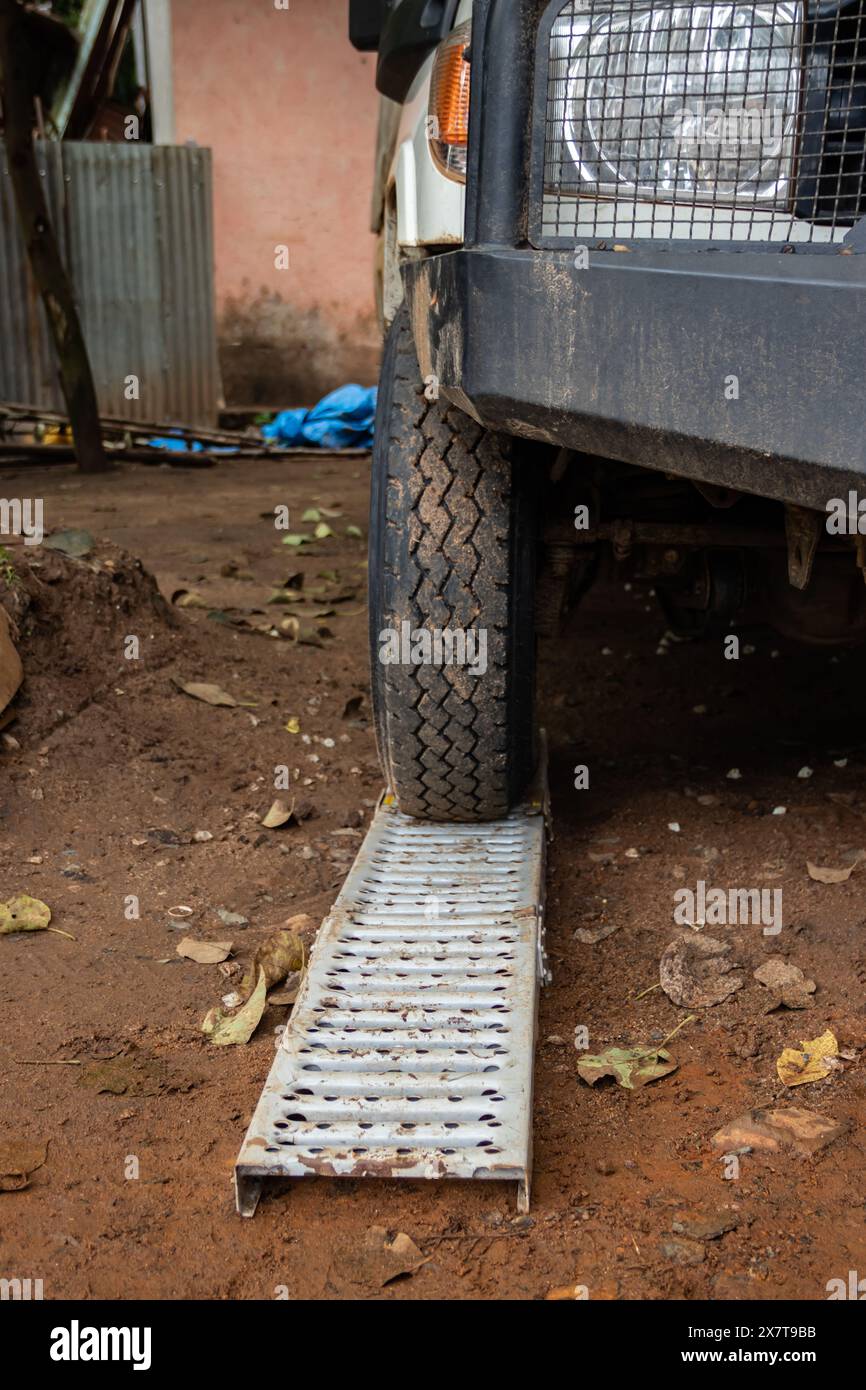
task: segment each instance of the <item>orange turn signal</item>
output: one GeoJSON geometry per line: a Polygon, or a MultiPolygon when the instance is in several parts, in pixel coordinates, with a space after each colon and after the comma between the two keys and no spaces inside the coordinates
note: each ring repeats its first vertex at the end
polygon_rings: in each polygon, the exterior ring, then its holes
{"type": "Polygon", "coordinates": [[[468,136],[470,89],[470,65],[467,59],[470,39],[471,21],[458,26],[438,49],[431,78],[429,105],[428,128],[431,151],[437,165],[449,176],[465,183],[468,136]]]}

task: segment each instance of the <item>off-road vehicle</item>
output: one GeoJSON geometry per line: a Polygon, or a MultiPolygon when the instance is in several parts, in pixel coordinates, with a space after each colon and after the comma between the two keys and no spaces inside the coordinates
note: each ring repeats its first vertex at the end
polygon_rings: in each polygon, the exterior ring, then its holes
{"type": "Polygon", "coordinates": [[[374,215],[381,242],[381,305],[387,333],[376,423],[370,561],[373,689],[380,753],[400,806],[414,817],[467,820],[500,817],[519,794],[533,763],[535,638],[608,562],[653,586],[675,634],[695,638],[726,627],[750,607],[791,635],[822,643],[859,641],[866,629],[866,511],[859,494],[866,468],[864,362],[866,251],[866,27],[862,0],[551,0],[364,0],[350,5],[350,36],[358,48],[377,51],[377,84],[382,97],[374,215]]]}

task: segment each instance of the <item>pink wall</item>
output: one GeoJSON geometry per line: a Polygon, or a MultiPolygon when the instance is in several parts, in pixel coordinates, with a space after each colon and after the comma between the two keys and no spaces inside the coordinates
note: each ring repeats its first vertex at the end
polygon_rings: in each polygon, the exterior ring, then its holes
{"type": "Polygon", "coordinates": [[[375,318],[373,275],[375,239],[368,229],[376,124],[375,55],[357,54],[347,42],[347,0],[290,0],[289,11],[276,9],[272,0],[172,0],[172,31],[177,143],[194,140],[213,149],[216,280],[221,361],[228,404],[310,404],[325,391],[347,380],[373,383],[380,344],[375,318]],[[290,270],[276,270],[273,249],[280,243],[290,247],[290,270]]]}

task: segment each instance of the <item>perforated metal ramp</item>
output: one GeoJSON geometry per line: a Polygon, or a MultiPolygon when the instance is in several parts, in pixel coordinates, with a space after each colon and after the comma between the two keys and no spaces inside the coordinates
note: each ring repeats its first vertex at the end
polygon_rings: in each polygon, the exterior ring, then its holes
{"type": "Polygon", "coordinates": [[[545,797],[541,791],[502,821],[481,825],[432,825],[404,817],[387,798],[380,805],[348,878],[317,938],[303,986],[237,1160],[235,1175],[238,1212],[252,1217],[265,1179],[312,1176],[517,1180],[519,1210],[528,1209],[531,1162],[532,1077],[538,990],[545,968],[543,929],[545,797]]]}

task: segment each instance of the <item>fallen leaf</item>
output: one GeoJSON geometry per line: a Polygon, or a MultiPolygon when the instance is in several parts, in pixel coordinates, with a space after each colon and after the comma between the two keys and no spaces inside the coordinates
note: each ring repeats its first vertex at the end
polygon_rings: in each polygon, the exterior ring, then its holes
{"type": "Polygon", "coordinates": [[[51,920],[51,910],[44,902],[26,895],[19,895],[0,904],[0,934],[46,930],[51,920]]]}
{"type": "Polygon", "coordinates": [[[293,548],[301,548],[304,544],[312,543],[312,538],[304,534],[291,533],[281,539],[283,544],[293,548]]]}
{"type": "Polygon", "coordinates": [[[745,978],[728,973],[734,968],[734,962],[728,959],[731,949],[730,944],[708,936],[688,934],[674,939],[666,948],[661,958],[659,973],[661,987],[673,1003],[686,1007],[711,1007],[722,1002],[743,985],[745,978]]]}
{"type": "Polygon", "coordinates": [[[574,931],[572,938],[583,944],[597,944],[616,932],[619,928],[619,923],[607,923],[594,928],[579,928],[574,931]]]}
{"type": "Polygon", "coordinates": [[[290,806],[283,800],[278,798],[274,801],[260,823],[266,828],[277,828],[285,825],[292,820],[294,813],[294,803],[290,806]]]}
{"type": "Polygon", "coordinates": [[[807,978],[800,968],[787,962],[782,957],[772,957],[753,972],[754,978],[767,989],[771,997],[764,1011],[769,1013],[774,1009],[782,1006],[795,1009],[811,1007],[814,1001],[810,998],[817,988],[815,981],[807,978]]]}
{"type": "Polygon", "coordinates": [[[0,1141],[0,1192],[20,1191],[28,1187],[31,1175],[46,1163],[48,1148],[44,1145],[13,1139],[0,1141]]]}
{"type": "Polygon", "coordinates": [[[217,964],[225,960],[231,954],[233,943],[228,941],[216,942],[197,941],[192,938],[184,938],[178,945],[176,949],[179,956],[204,964],[217,964]]]}
{"type": "Polygon", "coordinates": [[[334,535],[332,528],[325,522],[321,521],[315,526],[314,533],[315,539],[319,540],[328,538],[334,535]]]}
{"type": "Polygon", "coordinates": [[[729,1122],[713,1135],[712,1143],[723,1151],[732,1152],[746,1148],[761,1152],[775,1152],[783,1148],[791,1148],[802,1155],[811,1155],[827,1145],[845,1131],[845,1125],[811,1111],[792,1107],[770,1109],[759,1108],[749,1111],[729,1122]]]}
{"type": "Polygon", "coordinates": [[[180,1073],[166,1058],[149,1056],[133,1048],[129,1053],[92,1061],[83,1067],[77,1078],[78,1084],[99,1094],[151,1097],[166,1093],[189,1091],[196,1084],[194,1079],[180,1073]]]}
{"type": "Polygon", "coordinates": [[[384,1287],[397,1278],[413,1274],[427,1261],[417,1246],[407,1234],[400,1232],[391,1239],[384,1228],[372,1227],[366,1232],[362,1245],[344,1244],[336,1249],[332,1271],[353,1283],[371,1287],[384,1287]]]}
{"type": "Polygon", "coordinates": [[[263,973],[268,990],[280,983],[291,973],[302,970],[305,964],[305,947],[299,936],[291,929],[281,928],[274,932],[257,948],[240,986],[242,993],[246,996],[252,988],[253,983],[263,973]]]}
{"type": "Polygon", "coordinates": [[[300,733],[300,719],[294,716],[289,718],[285,726],[286,731],[295,734],[300,733]]]}
{"type": "Polygon", "coordinates": [[[55,532],[43,540],[42,544],[45,548],[59,551],[73,558],[83,558],[92,552],[94,545],[93,536],[86,530],[67,529],[55,532]]]}
{"type": "Polygon", "coordinates": [[[249,1041],[259,1024],[266,1005],[267,988],[264,970],[259,969],[257,985],[241,1009],[234,1013],[226,1014],[219,1008],[210,1009],[202,1024],[202,1030],[214,1045],[242,1045],[249,1041]]]}
{"type": "Polygon", "coordinates": [[[639,1088],[676,1070],[679,1063],[663,1048],[638,1047],[632,1048],[610,1047],[600,1054],[582,1056],[577,1065],[578,1074],[590,1085],[607,1076],[612,1076],[621,1087],[628,1089],[639,1088]]]}
{"type": "Polygon", "coordinates": [[[296,1002],[303,979],[304,972],[296,971],[288,975],[282,988],[268,995],[268,1004],[280,1007],[292,1006],[296,1002]]]}
{"type": "Polygon", "coordinates": [[[212,706],[236,707],[238,702],[234,697],[215,684],[198,682],[185,682],[173,677],[175,684],[179,689],[193,698],[204,702],[212,706]]]}
{"type": "Polygon", "coordinates": [[[357,538],[361,539],[363,534],[360,528],[354,525],[348,525],[345,529],[345,533],[347,537],[357,538]]]}
{"type": "Polygon", "coordinates": [[[308,508],[303,514],[301,519],[303,523],[308,523],[319,522],[321,519],[321,514],[318,508],[308,508]]]}
{"type": "Polygon", "coordinates": [[[824,867],[817,865],[811,861],[807,861],[807,870],[811,879],[822,884],[834,884],[847,881],[851,876],[860,861],[859,859],[845,867],[836,868],[828,866],[824,867]]]}
{"type": "Polygon", "coordinates": [[[838,1056],[838,1043],[832,1031],[828,1030],[815,1040],[802,1040],[800,1049],[785,1048],[777,1060],[777,1073],[783,1084],[790,1086],[800,1085],[824,1079],[833,1069],[830,1060],[838,1056]]]}
{"type": "Polygon", "coordinates": [[[184,608],[204,608],[209,607],[209,603],[199,592],[183,589],[179,589],[174,592],[171,597],[171,601],[172,605],[184,608]]]}
{"type": "Polygon", "coordinates": [[[266,601],[268,605],[283,605],[301,603],[305,600],[302,592],[297,589],[274,589],[266,601]]]}

